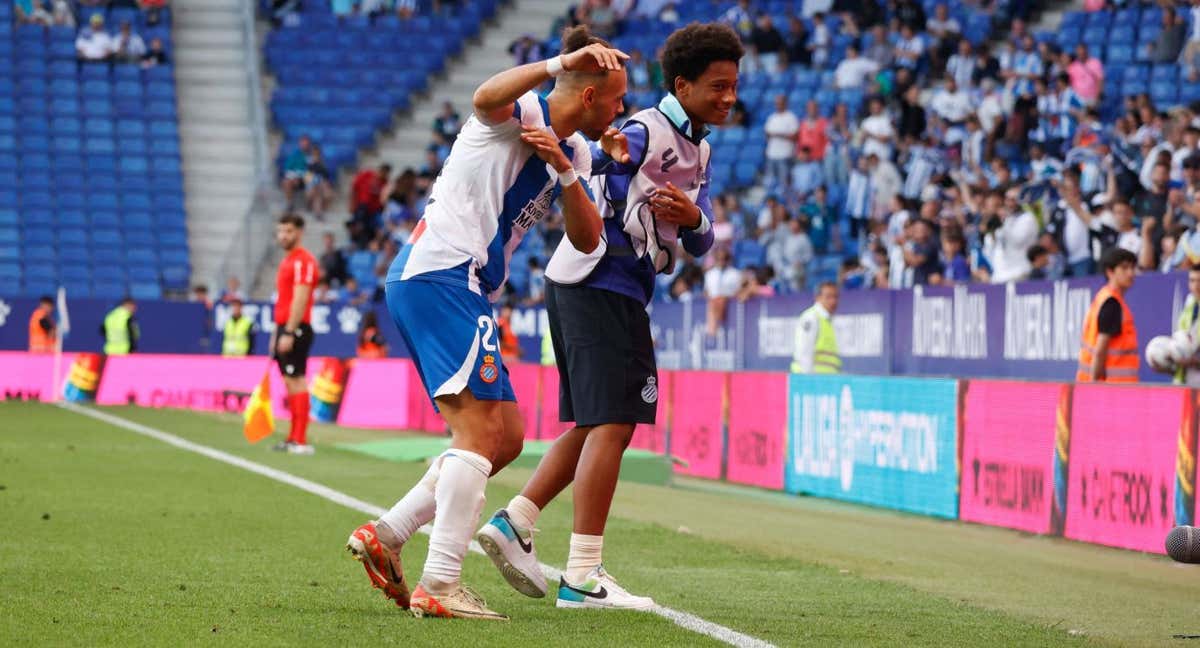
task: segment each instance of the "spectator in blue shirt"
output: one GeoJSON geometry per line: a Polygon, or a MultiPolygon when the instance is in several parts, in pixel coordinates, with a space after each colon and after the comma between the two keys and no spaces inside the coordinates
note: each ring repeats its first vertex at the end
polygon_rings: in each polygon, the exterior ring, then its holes
{"type": "Polygon", "coordinates": [[[792,169],[792,177],[791,188],[797,196],[805,197],[812,193],[816,188],[824,183],[822,164],[812,159],[811,150],[807,147],[800,147],[797,156],[797,160],[792,169]]]}

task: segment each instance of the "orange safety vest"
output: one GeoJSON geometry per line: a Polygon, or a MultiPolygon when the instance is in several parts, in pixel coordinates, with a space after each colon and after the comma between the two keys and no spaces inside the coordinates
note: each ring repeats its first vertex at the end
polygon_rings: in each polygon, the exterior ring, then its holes
{"type": "Polygon", "coordinates": [[[1106,382],[1115,383],[1133,383],[1138,381],[1139,358],[1136,330],[1132,313],[1121,295],[1104,286],[1099,290],[1089,308],[1084,324],[1076,382],[1091,382],[1091,368],[1098,337],[1098,316],[1102,305],[1110,297],[1115,298],[1121,307],[1122,315],[1121,333],[1109,341],[1105,362],[1106,382]]]}
{"type": "Polygon", "coordinates": [[[29,351],[35,353],[49,353],[54,351],[55,347],[55,338],[52,327],[50,332],[44,331],[40,324],[40,320],[46,316],[49,312],[44,307],[40,306],[33,311],[29,323],[29,351]]]}
{"type": "Polygon", "coordinates": [[[387,351],[385,346],[377,344],[372,341],[378,331],[374,327],[364,331],[360,338],[360,342],[357,349],[357,357],[362,358],[382,358],[386,357],[387,351]]]}

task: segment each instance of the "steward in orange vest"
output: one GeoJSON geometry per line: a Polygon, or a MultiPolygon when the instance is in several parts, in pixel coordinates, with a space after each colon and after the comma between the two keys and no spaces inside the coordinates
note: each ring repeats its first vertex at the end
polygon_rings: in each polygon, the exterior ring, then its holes
{"type": "Polygon", "coordinates": [[[49,297],[42,297],[37,308],[33,311],[29,323],[29,352],[34,353],[51,353],[55,351],[57,325],[53,316],[55,308],[54,301],[49,297]]]}
{"type": "Polygon", "coordinates": [[[1100,267],[1108,282],[1099,290],[1089,309],[1084,323],[1076,382],[1136,383],[1138,379],[1139,357],[1136,329],[1132,313],[1124,299],[1124,295],[1133,284],[1137,258],[1130,252],[1115,247],[1106,251],[1101,258],[1100,267]]]}
{"type": "Polygon", "coordinates": [[[373,311],[368,311],[363,316],[358,337],[356,354],[358,358],[387,358],[388,346],[385,339],[379,331],[377,317],[373,311]]]}

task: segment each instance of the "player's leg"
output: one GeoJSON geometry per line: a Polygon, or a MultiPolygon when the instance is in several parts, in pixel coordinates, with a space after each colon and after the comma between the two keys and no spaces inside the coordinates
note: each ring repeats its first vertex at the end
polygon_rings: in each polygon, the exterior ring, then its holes
{"type": "Polygon", "coordinates": [[[301,325],[298,330],[300,334],[293,339],[292,349],[285,353],[276,351],[276,359],[287,393],[286,403],[290,417],[289,434],[285,442],[276,446],[275,450],[282,450],[297,454],[312,454],[312,448],[307,442],[307,429],[310,411],[310,399],[306,378],[306,367],[312,342],[312,329],[306,325],[301,325]]]}
{"type": "MultiPolygon", "coordinates": [[[[507,581],[520,592],[528,596],[539,598],[544,596],[547,588],[544,575],[533,546],[533,521],[538,511],[537,507],[522,507],[511,502],[507,508],[498,510],[478,532],[476,539],[507,581]]],[[[502,448],[498,454],[498,461],[503,460],[505,465],[517,457],[523,444],[524,424],[515,402],[503,402],[501,408],[508,449],[502,448]]],[[[519,495],[513,502],[523,499],[519,495]]]]}
{"type": "Polygon", "coordinates": [[[605,528],[619,476],[622,457],[631,440],[637,423],[654,424],[657,405],[657,377],[648,317],[640,302],[612,293],[604,297],[605,309],[614,315],[606,327],[608,334],[596,328],[595,335],[617,353],[604,354],[585,346],[577,355],[585,357],[573,371],[577,423],[591,426],[584,441],[574,478],[574,524],[567,564],[559,585],[557,606],[567,608],[612,608],[645,610],[655,605],[652,599],[631,594],[618,585],[603,567],[602,551],[605,528]]]}

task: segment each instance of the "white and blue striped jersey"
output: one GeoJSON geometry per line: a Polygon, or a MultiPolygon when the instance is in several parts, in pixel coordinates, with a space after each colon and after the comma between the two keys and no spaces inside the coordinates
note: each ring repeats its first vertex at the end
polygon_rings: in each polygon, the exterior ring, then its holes
{"type": "MultiPolygon", "coordinates": [[[[432,189],[423,217],[389,269],[386,282],[417,278],[464,287],[477,294],[497,298],[507,277],[509,259],[527,231],[544,217],[561,191],[557,172],[534,154],[534,149],[520,139],[523,124],[550,130],[547,101],[531,91],[516,100],[512,116],[500,124],[488,125],[473,116],[466,121],[432,189]]],[[[560,140],[560,145],[572,163],[586,192],[591,172],[591,155],[587,140],[576,132],[560,140]]]]}

